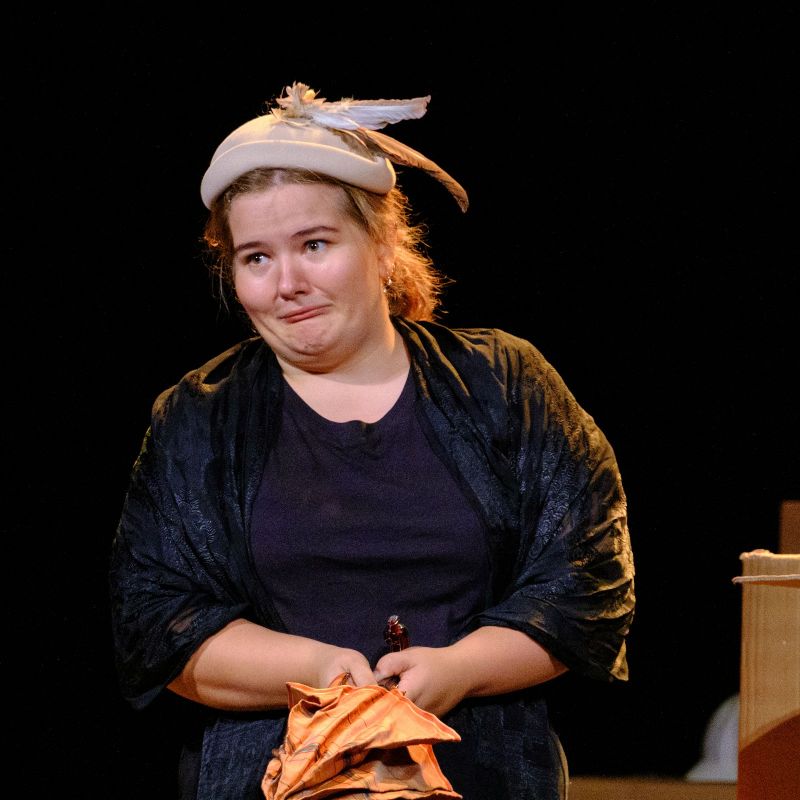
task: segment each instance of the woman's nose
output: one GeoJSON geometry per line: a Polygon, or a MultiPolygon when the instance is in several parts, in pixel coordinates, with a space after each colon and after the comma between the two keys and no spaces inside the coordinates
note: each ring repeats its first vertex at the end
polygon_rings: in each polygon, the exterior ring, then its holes
{"type": "Polygon", "coordinates": [[[294,256],[288,255],[281,258],[279,262],[278,285],[278,291],[281,296],[286,297],[292,297],[307,290],[307,282],[305,272],[300,259],[294,256]]]}

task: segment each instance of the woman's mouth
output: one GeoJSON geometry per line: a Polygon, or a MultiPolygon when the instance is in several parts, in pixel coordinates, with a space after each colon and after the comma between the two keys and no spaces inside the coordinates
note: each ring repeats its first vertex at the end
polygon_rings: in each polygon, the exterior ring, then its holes
{"type": "Polygon", "coordinates": [[[324,306],[314,306],[300,309],[281,315],[280,319],[284,322],[290,324],[297,323],[318,315],[324,312],[325,308],[324,306]]]}

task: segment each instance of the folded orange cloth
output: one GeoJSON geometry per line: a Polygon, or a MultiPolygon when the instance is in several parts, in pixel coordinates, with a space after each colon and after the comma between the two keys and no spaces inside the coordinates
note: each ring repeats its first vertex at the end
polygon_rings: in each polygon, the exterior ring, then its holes
{"type": "Polygon", "coordinates": [[[274,752],[262,781],[262,789],[266,800],[364,800],[368,798],[391,800],[422,798],[433,800],[457,800],[461,798],[444,775],[433,752],[434,742],[460,741],[459,734],[436,717],[418,707],[395,688],[387,689],[377,685],[355,687],[346,683],[347,675],[338,677],[328,688],[317,689],[297,683],[287,683],[290,709],[284,741],[274,752]]]}

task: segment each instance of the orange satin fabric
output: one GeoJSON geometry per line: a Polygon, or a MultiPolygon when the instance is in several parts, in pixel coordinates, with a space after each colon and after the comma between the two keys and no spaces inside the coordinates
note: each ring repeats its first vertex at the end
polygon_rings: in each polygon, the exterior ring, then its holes
{"type": "Polygon", "coordinates": [[[433,800],[459,800],[462,796],[455,792],[439,766],[431,745],[437,742],[460,741],[460,735],[433,715],[420,709],[395,688],[387,690],[377,685],[355,687],[344,682],[347,676],[341,676],[327,688],[317,689],[296,683],[287,683],[290,709],[286,735],[281,746],[275,750],[262,781],[262,789],[266,800],[364,800],[368,798],[391,800],[422,798],[433,800]]]}

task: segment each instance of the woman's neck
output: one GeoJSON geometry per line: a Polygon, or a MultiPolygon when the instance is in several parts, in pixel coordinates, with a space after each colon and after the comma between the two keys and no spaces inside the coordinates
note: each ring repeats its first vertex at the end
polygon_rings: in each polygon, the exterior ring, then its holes
{"type": "Polygon", "coordinates": [[[354,420],[374,422],[382,418],[394,405],[401,393],[407,377],[410,361],[402,337],[393,327],[392,345],[365,354],[363,358],[352,361],[344,368],[323,372],[310,372],[294,366],[282,364],[284,377],[297,394],[320,415],[332,421],[343,422],[354,420]]]}

